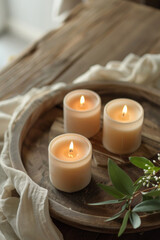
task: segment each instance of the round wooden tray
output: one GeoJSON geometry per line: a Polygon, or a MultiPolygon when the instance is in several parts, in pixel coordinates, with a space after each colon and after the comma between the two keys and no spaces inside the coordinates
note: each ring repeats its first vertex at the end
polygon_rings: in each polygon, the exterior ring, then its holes
{"type": "MultiPolygon", "coordinates": [[[[142,171],[136,168],[128,162],[128,156],[123,156],[115,155],[105,150],[101,142],[102,136],[102,130],[95,136],[89,140],[91,140],[93,147],[92,179],[89,185],[81,191],[71,194],[62,192],[55,189],[50,182],[49,178],[48,163],[48,145],[51,139],[57,135],[63,133],[63,113],[62,102],[65,94],[74,89],[81,88],[87,88],[95,91],[101,96],[103,107],[109,100],[121,97],[133,99],[141,103],[144,109],[145,115],[142,137],[142,143],[140,147],[133,155],[143,156],[151,158],[159,151],[160,147],[160,120],[159,122],[160,95],[158,91],[144,88],[133,84],[114,82],[102,82],[77,84],[76,86],[72,84],[59,90],[48,93],[42,98],[38,99],[29,105],[29,107],[19,116],[12,129],[12,133],[10,141],[10,153],[12,161],[14,167],[25,172],[40,186],[48,189],[50,213],[52,217],[71,225],[84,229],[101,232],[114,233],[118,231],[121,223],[121,219],[115,220],[111,222],[105,222],[106,218],[113,215],[120,207],[119,205],[97,206],[88,206],[87,203],[103,201],[111,198],[97,186],[97,183],[105,183],[110,184],[107,171],[107,158],[110,157],[116,161],[126,172],[128,172],[133,180],[137,179],[142,171]]],[[[135,230],[128,224],[126,232],[145,231],[160,227],[160,219],[158,214],[142,215],[142,224],[140,228],[135,230]]]]}

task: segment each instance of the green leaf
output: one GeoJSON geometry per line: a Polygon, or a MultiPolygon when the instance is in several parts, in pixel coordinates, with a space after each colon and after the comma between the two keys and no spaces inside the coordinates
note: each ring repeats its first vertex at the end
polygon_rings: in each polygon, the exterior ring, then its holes
{"type": "Polygon", "coordinates": [[[142,195],[146,197],[153,197],[160,196],[160,189],[155,189],[157,190],[152,190],[149,192],[142,192],[142,195]]]}
{"type": "Polygon", "coordinates": [[[118,213],[104,221],[107,222],[117,219],[119,217],[121,217],[119,216],[123,213],[118,212],[120,213],[118,213]]]}
{"type": "Polygon", "coordinates": [[[117,213],[111,217],[104,221],[106,222],[111,221],[118,218],[124,211],[126,208],[127,204],[125,204],[121,207],[123,208],[117,213]]]}
{"type": "Polygon", "coordinates": [[[154,198],[150,196],[143,195],[142,198],[143,196],[143,201],[152,200],[154,198]]]}
{"type": "Polygon", "coordinates": [[[128,219],[130,215],[130,210],[128,210],[125,215],[121,226],[119,231],[118,236],[119,237],[122,235],[126,228],[127,227],[128,219]]]}
{"type": "Polygon", "coordinates": [[[141,220],[138,214],[134,212],[131,212],[131,213],[129,218],[132,225],[134,229],[137,229],[141,224],[141,220]]]}
{"type": "Polygon", "coordinates": [[[160,196],[156,196],[155,199],[160,200],[160,196]]]}
{"type": "Polygon", "coordinates": [[[150,212],[159,211],[160,209],[160,200],[154,199],[152,200],[147,200],[143,202],[140,203],[133,208],[132,212],[150,212]]]}
{"type": "Polygon", "coordinates": [[[160,169],[160,167],[156,167],[156,166],[152,169],[155,170],[156,174],[160,169]]]}
{"type": "Polygon", "coordinates": [[[134,187],[134,192],[138,191],[142,186],[142,183],[140,183],[135,186],[134,187]]]}
{"type": "Polygon", "coordinates": [[[133,183],[130,177],[119,167],[118,167],[116,163],[114,163],[110,158],[108,161],[108,170],[110,178],[115,188],[122,193],[126,195],[132,196],[134,189],[133,183]]]}
{"type": "Polygon", "coordinates": [[[124,197],[125,195],[120,192],[113,186],[109,186],[102,184],[98,184],[98,185],[101,189],[105,191],[110,195],[111,195],[115,198],[119,199],[124,197]]]}
{"type": "Polygon", "coordinates": [[[137,167],[138,167],[142,169],[146,169],[147,171],[148,167],[152,167],[151,168],[155,167],[153,163],[148,159],[144,157],[139,157],[133,156],[135,157],[129,157],[130,162],[137,167]]]}
{"type": "Polygon", "coordinates": [[[88,205],[98,206],[99,205],[104,205],[113,204],[120,203],[124,200],[115,199],[117,200],[109,200],[101,202],[95,203],[89,203],[88,205]]]}

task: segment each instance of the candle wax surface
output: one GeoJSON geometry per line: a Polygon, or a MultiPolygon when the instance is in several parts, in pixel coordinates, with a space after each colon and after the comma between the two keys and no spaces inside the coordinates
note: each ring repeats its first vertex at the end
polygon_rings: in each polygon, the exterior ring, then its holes
{"type": "Polygon", "coordinates": [[[68,102],[68,106],[73,109],[76,110],[81,111],[85,111],[93,109],[96,103],[95,99],[93,97],[89,96],[82,95],[85,97],[85,101],[82,105],[80,102],[81,95],[77,95],[77,96],[72,97],[72,99],[69,99],[68,102]]]}
{"type": "Polygon", "coordinates": [[[75,140],[73,141],[74,145],[74,147],[72,151],[69,150],[70,142],[72,141],[68,140],[63,140],[65,141],[58,142],[54,144],[55,145],[51,147],[51,151],[53,155],[57,158],[61,160],[70,162],[71,161],[76,161],[81,159],[86,155],[87,149],[87,145],[86,147],[85,143],[75,140]]]}

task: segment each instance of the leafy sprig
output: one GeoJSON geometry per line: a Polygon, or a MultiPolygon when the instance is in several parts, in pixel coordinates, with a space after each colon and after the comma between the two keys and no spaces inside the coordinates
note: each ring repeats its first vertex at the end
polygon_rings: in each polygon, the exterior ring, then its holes
{"type": "Polygon", "coordinates": [[[120,168],[112,159],[108,159],[108,172],[110,179],[112,183],[112,186],[108,186],[103,184],[98,184],[99,187],[113,197],[115,199],[96,203],[91,203],[88,205],[93,205],[97,206],[100,205],[113,204],[117,204],[122,203],[122,207],[121,210],[111,217],[106,219],[106,222],[114,220],[118,218],[123,215],[123,220],[121,226],[119,230],[118,236],[121,236],[125,230],[129,221],[134,229],[140,227],[141,223],[141,219],[138,213],[151,213],[160,211],[160,176],[158,176],[160,169],[160,154],[158,154],[158,160],[153,160],[153,162],[146,158],[142,157],[130,157],[129,159],[131,163],[137,167],[143,169],[144,175],[138,178],[134,183],[127,173],[120,168]],[[133,200],[141,194],[141,202],[133,206],[133,200]]]}

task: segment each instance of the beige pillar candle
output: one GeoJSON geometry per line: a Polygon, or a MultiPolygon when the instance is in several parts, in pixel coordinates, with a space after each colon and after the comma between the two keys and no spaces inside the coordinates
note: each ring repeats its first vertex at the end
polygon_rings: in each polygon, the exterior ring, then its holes
{"type": "Polygon", "coordinates": [[[100,127],[100,121],[101,101],[99,95],[92,91],[83,89],[79,89],[81,90],[75,90],[67,94],[64,99],[64,105],[63,109],[64,113],[64,130],[65,132],[69,132],[78,133],[83,135],[88,138],[92,137],[93,136],[99,131],[100,127]]]}
{"type": "Polygon", "coordinates": [[[137,102],[133,100],[129,99],[115,99],[106,104],[104,108],[103,125],[103,137],[102,141],[105,148],[109,151],[113,153],[120,154],[126,154],[134,152],[140,146],[141,142],[141,132],[143,121],[144,116],[144,112],[142,106],[137,102]]]}
{"type": "Polygon", "coordinates": [[[91,179],[91,168],[92,150],[92,146],[89,140],[83,136],[76,134],[63,134],[55,138],[50,142],[48,152],[49,150],[49,171],[50,179],[53,185],[58,189],[65,192],[74,192],[78,191],[82,189],[88,185],[91,179]]]}

